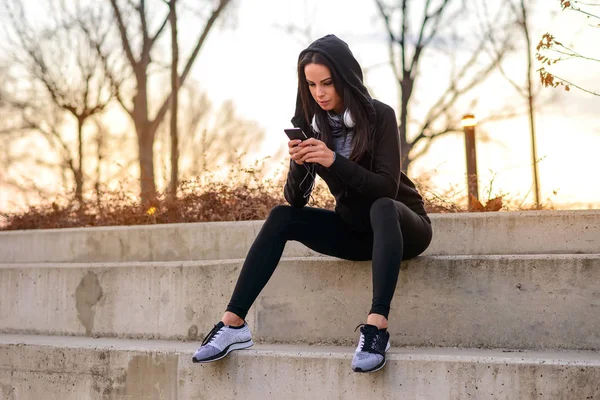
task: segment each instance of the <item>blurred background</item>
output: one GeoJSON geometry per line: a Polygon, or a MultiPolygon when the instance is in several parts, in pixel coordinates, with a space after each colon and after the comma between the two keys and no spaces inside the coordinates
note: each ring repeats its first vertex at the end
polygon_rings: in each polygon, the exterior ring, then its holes
{"type": "Polygon", "coordinates": [[[101,201],[103,194],[116,190],[130,194],[131,199],[151,202],[162,194],[176,196],[182,183],[209,178],[231,183],[237,179],[235,172],[252,170],[263,181],[279,179],[287,170],[286,137],[282,129],[291,126],[297,90],[296,65],[298,53],[316,39],[331,32],[346,41],[363,68],[365,82],[372,96],[396,109],[405,172],[433,192],[463,205],[467,198],[465,137],[462,119],[468,113],[474,115],[479,193],[484,200],[501,196],[527,208],[597,208],[600,203],[600,185],[594,183],[600,145],[600,55],[597,44],[600,38],[600,2],[555,0],[219,0],[0,0],[1,37],[0,72],[0,209],[5,215],[62,199],[70,202],[101,201]]]}

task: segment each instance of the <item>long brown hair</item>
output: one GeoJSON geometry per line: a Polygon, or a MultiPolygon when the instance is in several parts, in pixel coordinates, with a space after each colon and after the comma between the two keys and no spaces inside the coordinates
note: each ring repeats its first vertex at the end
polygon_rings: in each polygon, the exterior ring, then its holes
{"type": "Polygon", "coordinates": [[[333,149],[333,140],[328,121],[327,112],[320,107],[313,97],[308,86],[305,73],[305,67],[310,64],[318,64],[326,66],[330,71],[335,90],[340,96],[344,104],[344,107],[349,110],[355,124],[350,157],[352,161],[360,160],[369,150],[369,124],[366,112],[364,108],[351,90],[343,81],[332,64],[326,57],[317,52],[306,52],[298,64],[298,83],[304,117],[307,123],[310,124],[314,115],[323,140],[330,149],[333,149]]]}

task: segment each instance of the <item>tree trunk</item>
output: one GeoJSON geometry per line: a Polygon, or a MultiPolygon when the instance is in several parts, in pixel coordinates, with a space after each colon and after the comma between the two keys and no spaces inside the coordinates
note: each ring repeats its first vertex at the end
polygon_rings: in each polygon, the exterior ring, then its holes
{"type": "Polygon", "coordinates": [[[533,59],[530,33],[528,27],[528,20],[527,7],[524,0],[521,0],[521,4],[523,31],[526,39],[527,47],[528,66],[527,73],[527,93],[529,117],[531,139],[532,159],[533,176],[536,208],[538,209],[541,207],[539,181],[538,176],[538,169],[537,150],[535,128],[535,112],[533,88],[532,76],[533,68],[533,59]]]}
{"type": "Polygon", "coordinates": [[[77,138],[78,142],[78,163],[75,171],[74,172],[74,177],[76,186],[75,191],[75,197],[77,201],[81,204],[83,203],[83,148],[83,142],[82,133],[84,120],[78,117],[78,134],[77,138]]]}
{"type": "Polygon", "coordinates": [[[533,173],[535,196],[536,208],[540,209],[541,206],[540,191],[538,172],[537,148],[536,139],[535,125],[534,112],[535,114],[533,97],[532,91],[531,74],[530,72],[529,78],[528,95],[529,117],[531,138],[532,148],[532,153],[533,173]]]}
{"type": "Polygon", "coordinates": [[[97,128],[96,143],[96,173],[94,186],[94,190],[96,198],[96,203],[99,210],[101,206],[101,200],[102,167],[104,156],[105,137],[106,133],[104,126],[100,123],[95,124],[97,128]]]}
{"type": "Polygon", "coordinates": [[[156,188],[154,184],[154,173],[153,150],[153,137],[150,136],[147,126],[146,129],[138,132],[139,164],[140,165],[141,191],[142,203],[145,205],[152,205],[156,200],[156,188]]]}
{"type": "Polygon", "coordinates": [[[401,170],[406,174],[411,161],[409,155],[412,148],[412,143],[409,143],[407,136],[408,132],[408,110],[410,98],[412,93],[413,83],[409,75],[405,71],[401,85],[401,89],[400,122],[399,129],[401,152],[401,170]]]}
{"type": "Polygon", "coordinates": [[[178,99],[179,77],[178,71],[179,53],[177,34],[177,25],[176,0],[170,0],[170,13],[171,37],[172,55],[171,78],[172,93],[171,102],[171,119],[170,123],[171,143],[171,176],[170,180],[169,193],[172,198],[176,198],[177,194],[179,167],[178,166],[179,153],[178,144],[178,129],[177,125],[178,117],[178,99]]]}
{"type": "Polygon", "coordinates": [[[134,97],[133,117],[138,139],[141,193],[142,203],[144,206],[154,204],[157,196],[155,182],[153,148],[154,138],[155,132],[151,125],[148,116],[147,81],[146,66],[141,63],[138,68],[143,71],[137,71],[136,75],[138,86],[138,91],[134,97]]]}

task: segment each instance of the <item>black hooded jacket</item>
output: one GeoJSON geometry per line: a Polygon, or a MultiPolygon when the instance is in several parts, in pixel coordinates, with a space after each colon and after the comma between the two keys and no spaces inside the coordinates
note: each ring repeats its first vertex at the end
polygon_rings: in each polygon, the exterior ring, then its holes
{"type": "MultiPolygon", "coordinates": [[[[370,228],[370,207],[376,199],[386,197],[402,202],[413,211],[429,220],[426,213],[423,200],[412,182],[401,170],[399,137],[395,112],[391,107],[379,101],[372,99],[363,83],[363,78],[360,66],[346,43],[332,34],[315,41],[299,54],[299,61],[306,52],[318,52],[327,58],[335,68],[344,84],[349,86],[366,111],[371,128],[369,142],[373,148],[355,163],[337,153],[334,162],[328,169],[316,163],[315,172],[325,181],[336,200],[336,211],[344,221],[356,229],[362,230],[370,228]]],[[[304,196],[313,180],[304,165],[299,165],[290,159],[290,166],[284,191],[285,198],[291,206],[300,208],[307,204],[308,199],[304,196]]],[[[299,127],[308,135],[313,132],[302,111],[299,88],[295,114],[291,121],[294,126],[299,127]]]]}

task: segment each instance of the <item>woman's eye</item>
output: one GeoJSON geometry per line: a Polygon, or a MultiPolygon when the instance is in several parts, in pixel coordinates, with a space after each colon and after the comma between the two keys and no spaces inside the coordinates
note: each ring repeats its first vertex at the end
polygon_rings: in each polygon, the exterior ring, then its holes
{"type": "Polygon", "coordinates": [[[332,85],[333,82],[331,81],[327,82],[324,83],[325,86],[328,86],[332,85]]]}
{"type": "Polygon", "coordinates": [[[315,86],[315,84],[311,82],[310,83],[309,81],[308,86],[315,86]]]}

